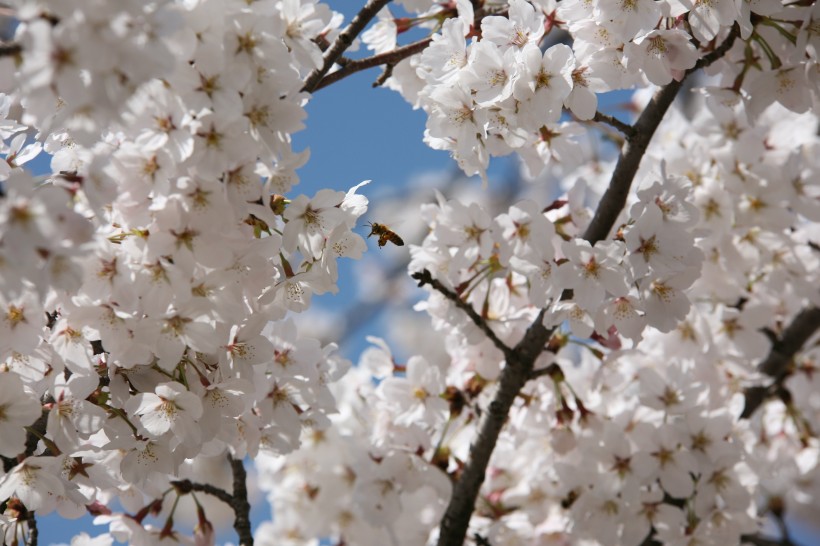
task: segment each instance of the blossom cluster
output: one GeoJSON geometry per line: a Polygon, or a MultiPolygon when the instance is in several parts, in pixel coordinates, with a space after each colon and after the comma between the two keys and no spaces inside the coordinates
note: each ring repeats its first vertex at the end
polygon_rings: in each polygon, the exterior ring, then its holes
{"type": "MultiPolygon", "coordinates": [[[[411,270],[428,270],[450,292],[479,315],[505,345],[513,348],[541,309],[547,309],[544,323],[556,330],[531,379],[516,399],[491,461],[468,532],[493,544],[643,544],[649,535],[662,544],[734,544],[759,531],[760,518],[776,507],[809,516],[820,484],[820,441],[807,429],[816,421],[816,346],[801,353],[796,373],[786,383],[791,400],[772,399],[749,419],[743,418],[746,387],[762,381],[755,367],[772,348],[764,330],[779,332],[808,303],[815,302],[820,262],[810,243],[816,215],[816,117],[791,113],[776,104],[761,115],[753,133],[731,139],[719,128],[746,119],[740,104],[729,110],[708,110],[690,120],[676,109],[659,130],[663,144],[649,147],[637,192],[608,240],[591,246],[580,238],[591,217],[583,198],[598,181],[571,183],[571,192],[545,207],[525,199],[494,217],[483,203],[440,199],[423,209],[429,235],[412,252],[411,270]],[[771,222],[748,218],[749,202],[764,192],[771,222]],[[793,186],[751,173],[788,169],[793,186]],[[756,140],[759,152],[740,165],[719,160],[739,156],[756,140]],[[787,127],[793,140],[783,147],[762,145],[787,127]],[[739,168],[747,177],[741,187],[724,183],[739,168]]],[[[462,308],[436,288],[416,308],[427,310],[446,356],[428,348],[400,363],[382,340],[374,339],[356,367],[336,387],[348,410],[334,417],[333,434],[314,435],[301,452],[261,466],[272,481],[264,486],[279,518],[259,535],[264,544],[302,544],[313,538],[331,536],[357,544],[435,544],[441,511],[452,496],[451,481],[459,477],[506,362],[505,356],[462,308]],[[324,514],[324,518],[300,518],[304,512],[324,514]]],[[[599,175],[606,180],[612,164],[599,175]]]]}
{"type": "Polygon", "coordinates": [[[473,513],[469,536],[492,544],[593,543],[732,544],[757,531],[766,514],[811,512],[820,492],[816,344],[807,343],[776,378],[758,368],[797,315],[820,304],[818,82],[817,2],[651,1],[399,2],[411,16],[398,20],[385,10],[361,39],[378,55],[396,50],[398,32],[415,24],[433,29],[428,47],[396,64],[385,83],[428,114],[426,143],[450,152],[465,172],[485,176],[490,157],[517,153],[530,179],[546,173],[563,181],[549,199],[524,198],[502,209],[441,195],[420,210],[427,236],[410,250],[410,273],[432,287],[415,309],[426,312],[434,333],[403,362],[377,337],[354,369],[336,348],[300,333],[291,315],[308,309],[313,295],[337,291],[339,258],[360,258],[367,245],[354,229],[369,205],[360,188],[291,195],[308,153],[293,150],[291,135],[304,127],[307,81],[319,73],[339,36],[342,16],[314,0],[13,0],[15,46],[0,56],[0,498],[0,531],[6,544],[30,540],[34,514],[75,518],[89,512],[108,528],[100,544],[214,543],[214,526],[187,477],[195,465],[213,457],[254,458],[276,516],[256,533],[259,544],[305,544],[329,538],[355,544],[431,544],[471,457],[480,429],[530,330],[549,332],[520,391],[514,393],[473,513]],[[595,202],[618,167],[605,159],[590,167],[581,142],[601,120],[622,133],[627,155],[640,128],[597,113],[598,93],[635,88],[634,106],[653,108],[652,87],[674,85],[705,64],[712,75],[690,99],[695,114],[673,106],[641,154],[627,204],[605,235],[588,237],[595,202]],[[193,540],[175,529],[177,502],[190,494],[198,516],[193,540]],[[49,156],[51,173],[36,178],[30,165],[49,156]],[[759,408],[749,405],[755,388],[767,394],[759,408]]]}
{"type": "Polygon", "coordinates": [[[296,544],[328,534],[358,544],[380,544],[387,538],[404,545],[435,543],[440,511],[452,494],[441,479],[459,477],[506,363],[504,354],[463,308],[467,305],[505,346],[515,347],[542,308],[554,336],[536,363],[535,373],[514,404],[485,477],[468,534],[492,544],[642,544],[649,536],[663,544],[735,544],[760,530],[761,518],[772,512],[811,516],[820,481],[820,444],[811,430],[818,417],[815,403],[817,348],[809,342],[784,385],[790,396],[771,399],[749,418],[743,416],[749,386],[768,383],[756,367],[772,349],[771,334],[778,335],[805,306],[817,305],[818,257],[815,244],[818,200],[817,116],[772,104],[759,113],[749,101],[713,88],[697,94],[705,98],[694,117],[673,107],[647,151],[635,183],[639,186],[607,238],[592,245],[582,239],[593,212],[588,207],[613,172],[613,161],[590,170],[586,164],[565,163],[556,175],[570,191],[551,202],[519,201],[497,215],[485,204],[444,198],[421,209],[427,235],[421,245],[411,248],[410,271],[428,271],[460,305],[436,288],[416,308],[427,311],[446,354],[412,345],[406,364],[397,361],[386,344],[378,339],[339,385],[355,410],[334,417],[336,435],[321,435],[299,453],[270,465],[270,500],[285,521],[271,525],[262,536],[296,544]],[[321,522],[298,518],[302,511],[330,515],[321,522]],[[385,475],[395,457],[407,462],[385,475]],[[381,481],[376,494],[368,487],[374,475],[381,481]],[[366,456],[351,450],[352,446],[367,446],[366,456]],[[322,453],[346,453],[328,462],[322,453]],[[416,533],[406,532],[409,518],[416,533]],[[361,460],[371,468],[362,474],[361,460]]]}
{"type": "MultiPolygon", "coordinates": [[[[798,113],[806,112],[818,97],[817,6],[786,5],[777,0],[751,4],[722,0],[703,2],[642,0],[626,2],[586,1],[512,0],[497,7],[481,4],[482,17],[478,17],[472,3],[463,1],[444,7],[427,2],[404,3],[419,21],[441,21],[429,47],[396,65],[385,85],[400,92],[415,107],[420,107],[429,115],[424,140],[430,147],[449,151],[467,175],[479,174],[485,178],[490,157],[516,153],[535,177],[551,162],[577,162],[578,138],[585,131],[577,121],[594,119],[600,93],[655,84],[661,86],[680,79],[704,56],[722,43],[736,24],[741,37],[721,64],[721,98],[728,92],[749,104],[749,115],[757,115],[775,101],[798,113]],[[561,43],[566,37],[571,35],[571,47],[561,43]],[[568,121],[563,113],[567,110],[576,121],[568,121]]],[[[370,48],[380,53],[396,42],[396,33],[403,30],[386,11],[379,26],[362,37],[370,48]]]]}
{"type": "MultiPolygon", "coordinates": [[[[637,345],[647,324],[667,333],[688,313],[691,304],[685,292],[699,275],[703,254],[697,247],[692,233],[697,224],[697,210],[691,202],[689,181],[671,176],[640,191],[615,239],[592,244],[578,237],[578,230],[585,228],[590,214],[583,206],[572,208],[579,198],[576,191],[546,212],[533,201],[521,201],[493,219],[478,205],[440,200],[439,204],[427,206],[425,212],[432,229],[422,246],[412,250],[411,271],[430,270],[483,315],[502,341],[514,346],[541,308],[553,309],[546,324],[552,326],[568,321],[572,335],[588,339],[595,331],[604,335],[613,328],[637,345]]],[[[436,323],[443,322],[465,339],[475,341],[484,337],[464,314],[453,308],[444,296],[434,292],[424,306],[436,323]]],[[[483,377],[497,378],[498,371],[481,370],[483,377]]],[[[490,351],[492,340],[484,339],[490,351]]],[[[583,184],[574,187],[581,192],[583,184]]]]}
{"type": "MultiPolygon", "coordinates": [[[[171,536],[173,529],[140,524],[155,499],[175,500],[168,487],[187,460],[227,453],[240,460],[260,452],[285,453],[298,448],[302,429],[321,430],[337,407],[328,386],[350,366],[334,346],[300,335],[288,314],[307,310],[313,294],[337,291],[337,258],[360,258],[366,242],[352,230],[368,205],[356,186],[347,192],[324,189],[311,196],[289,196],[308,153],[292,151],[291,134],[302,129],[307,95],[300,91],[304,76],[323,62],[317,36],[332,40],[342,19],[323,5],[298,1],[272,2],[66,2],[12,2],[19,23],[14,38],[21,46],[19,62],[0,66],[12,92],[0,95],[0,185],[0,251],[2,270],[0,297],[0,422],[4,468],[0,476],[2,499],[16,498],[24,507],[1,522],[6,544],[27,538],[27,513],[80,517],[88,511],[106,516],[113,538],[135,544],[154,544],[171,536]],[[50,174],[36,179],[24,167],[44,149],[50,156],[50,174]],[[114,499],[135,516],[109,513],[114,499]],[[41,439],[39,446],[27,444],[27,428],[41,439]]],[[[207,517],[197,531],[207,535],[207,517]]]]}

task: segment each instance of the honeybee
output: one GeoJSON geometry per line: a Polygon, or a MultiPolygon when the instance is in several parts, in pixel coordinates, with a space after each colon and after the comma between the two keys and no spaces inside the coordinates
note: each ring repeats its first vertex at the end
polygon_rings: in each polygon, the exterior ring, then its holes
{"type": "Polygon", "coordinates": [[[397,246],[403,246],[404,242],[402,238],[384,224],[376,223],[369,223],[371,230],[370,234],[368,234],[368,238],[373,235],[378,235],[378,245],[380,248],[385,246],[388,241],[391,242],[397,246]]]}

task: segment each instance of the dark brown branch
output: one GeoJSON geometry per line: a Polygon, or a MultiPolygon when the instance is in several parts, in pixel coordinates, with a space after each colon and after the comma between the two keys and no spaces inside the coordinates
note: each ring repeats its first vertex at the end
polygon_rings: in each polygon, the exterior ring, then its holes
{"type": "Polygon", "coordinates": [[[630,125],[621,121],[614,117],[596,111],[593,121],[601,123],[605,123],[618,130],[627,137],[632,137],[634,134],[634,128],[630,125]]]}
{"type": "MultiPolygon", "coordinates": [[[[515,347],[503,370],[492,402],[482,417],[477,438],[471,444],[469,456],[459,479],[455,484],[451,498],[441,524],[438,546],[457,546],[463,544],[479,491],[485,477],[487,467],[501,430],[516,397],[531,376],[535,361],[554,332],[554,328],[548,329],[542,325],[546,310],[542,310],[530,326],[521,342],[515,347]]],[[[607,236],[622,208],[641,160],[656,129],[682,86],[681,82],[674,81],[657,92],[634,126],[634,134],[624,145],[607,191],[599,204],[591,223],[583,237],[592,244],[607,236]]],[[[738,28],[735,24],[729,36],[720,47],[702,59],[685,76],[700,68],[709,64],[728,51],[738,34],[738,28]]]]}
{"type": "Polygon", "coordinates": [[[549,376],[555,380],[555,379],[559,377],[563,377],[563,371],[557,363],[552,363],[544,368],[532,371],[530,375],[530,379],[536,379],[545,376],[549,376]]]}
{"type": "Polygon", "coordinates": [[[344,29],[331,46],[324,54],[322,67],[311,72],[306,79],[303,91],[312,92],[316,90],[317,86],[337,60],[350,46],[359,34],[384,6],[388,4],[391,0],[370,0],[352,20],[350,24],[344,29]]]}
{"type": "Polygon", "coordinates": [[[475,311],[472,306],[461,299],[457,294],[446,287],[439,281],[432,277],[431,273],[426,269],[420,272],[413,273],[411,277],[419,282],[418,286],[422,287],[427,283],[465,312],[475,325],[479,327],[498,349],[503,353],[505,358],[508,362],[513,356],[512,349],[503,343],[489,326],[486,320],[475,311]]]}
{"type": "Polygon", "coordinates": [[[238,536],[240,546],[253,546],[253,537],[251,529],[250,510],[246,480],[247,478],[243,460],[234,458],[229,455],[229,461],[231,465],[233,477],[233,489],[231,505],[235,513],[234,528],[238,536]]]}
{"type": "Polygon", "coordinates": [[[0,44],[0,57],[9,56],[14,56],[19,55],[22,51],[21,45],[14,43],[10,43],[8,44],[0,44]]]}
{"type": "MultiPolygon", "coordinates": [[[[17,463],[16,459],[9,457],[4,456],[0,456],[0,460],[2,460],[3,466],[3,471],[6,473],[10,472],[18,463],[17,463]]],[[[0,502],[2,502],[2,499],[0,499],[0,502]]]]}
{"type": "Polygon", "coordinates": [[[749,418],[768,399],[782,392],[785,379],[790,375],[790,366],[796,353],[800,351],[809,338],[820,328],[820,308],[812,307],[803,310],[797,315],[779,338],[775,340],[769,354],[758,366],[758,370],[773,378],[773,382],[767,386],[754,386],[745,390],[745,406],[740,418],[749,418]]]}
{"type": "Polygon", "coordinates": [[[430,44],[432,38],[426,38],[410,44],[403,46],[391,51],[358,60],[350,60],[340,69],[323,77],[315,86],[314,91],[321,89],[357,72],[381,65],[394,66],[404,59],[422,51],[430,44]]]}
{"type": "Polygon", "coordinates": [[[391,64],[386,64],[382,72],[377,79],[373,82],[372,86],[374,88],[383,86],[388,79],[392,76],[393,70],[395,65],[391,64]]]}
{"type": "Polygon", "coordinates": [[[475,541],[477,546],[492,546],[492,545],[489,540],[485,537],[477,533],[475,533],[473,537],[475,541]]]}
{"type": "MultiPolygon", "coordinates": [[[[342,69],[327,75],[315,86],[314,91],[320,89],[338,81],[354,73],[380,65],[394,66],[404,59],[422,51],[431,43],[432,38],[426,38],[398,48],[394,50],[359,60],[347,60],[342,69]]],[[[489,10],[479,7],[475,12],[474,27],[478,28],[484,17],[492,15],[501,16],[506,16],[508,12],[507,8],[498,10],[489,10]]],[[[378,78],[373,86],[377,87],[383,84],[389,76],[383,75],[378,78]]]]}
{"type": "Polygon", "coordinates": [[[543,326],[544,310],[542,310],[521,341],[515,348],[502,371],[498,387],[487,410],[483,413],[478,435],[471,444],[469,457],[460,477],[454,486],[450,502],[442,520],[438,542],[438,546],[450,546],[463,544],[478,494],[485,477],[487,467],[500,433],[506,421],[510,410],[518,394],[531,377],[533,366],[554,329],[548,329],[543,326]]]}
{"type": "Polygon", "coordinates": [[[637,171],[651,139],[682,86],[682,82],[673,81],[654,95],[633,127],[632,135],[628,136],[617,162],[609,185],[599,203],[596,213],[584,234],[584,238],[593,245],[597,242],[606,238],[624,207],[637,171]]]}
{"type": "Polygon", "coordinates": [[[735,41],[740,36],[740,29],[738,25],[734,24],[726,38],[721,44],[706,55],[699,59],[695,66],[692,68],[687,70],[685,77],[696,71],[709,66],[716,61],[723,57],[732,47],[735,41]]]}
{"type": "Polygon", "coordinates": [[[708,66],[723,55],[730,49],[738,35],[738,26],[735,25],[722,45],[699,60],[693,68],[688,70],[681,81],[674,80],[656,93],[633,126],[631,135],[627,135],[627,140],[622,149],[609,185],[599,204],[595,215],[584,234],[584,238],[592,244],[607,237],[621,211],[625,205],[633,181],[646,150],[656,130],[681,88],[684,78],[698,69],[708,66]]]}
{"type": "Polygon", "coordinates": [[[187,479],[174,481],[170,484],[177,490],[178,494],[183,495],[196,491],[205,493],[217,498],[232,508],[235,516],[234,523],[234,528],[238,536],[240,546],[253,546],[253,538],[250,519],[250,508],[246,480],[246,474],[243,461],[228,455],[233,477],[233,492],[229,493],[223,489],[209,484],[197,483],[187,479]]]}
{"type": "Polygon", "coordinates": [[[747,535],[743,535],[740,540],[744,543],[750,543],[756,546],[798,546],[791,538],[784,516],[785,505],[781,497],[773,497],[769,499],[769,505],[766,511],[776,525],[779,531],[780,538],[768,538],[759,533],[747,535]]]}
{"type": "MultiPolygon", "coordinates": [[[[25,451],[16,457],[18,458],[2,457],[3,468],[5,472],[9,472],[24,459],[32,455],[36,450],[39,440],[39,436],[33,432],[29,431],[26,436],[25,447],[25,451]]],[[[49,409],[43,408],[41,415],[31,426],[31,429],[44,436],[46,433],[47,422],[49,413],[49,409]]],[[[44,399],[48,402],[53,402],[53,400],[49,395],[44,399]]]]}
{"type": "Polygon", "coordinates": [[[187,479],[170,482],[172,483],[170,484],[177,489],[181,494],[186,494],[192,491],[201,492],[211,495],[233,508],[234,504],[234,497],[226,491],[210,484],[205,484],[191,481],[187,479]]]}
{"type": "Polygon", "coordinates": [[[29,512],[27,517],[28,525],[28,538],[26,542],[27,546],[37,546],[39,536],[37,524],[36,516],[34,512],[29,512]]]}
{"type": "Polygon", "coordinates": [[[796,546],[794,542],[790,540],[786,540],[767,538],[759,534],[752,535],[743,535],[741,538],[741,543],[747,543],[756,546],[796,546]]]}
{"type": "Polygon", "coordinates": [[[760,371],[776,379],[784,375],[796,352],[800,350],[806,342],[820,327],[820,308],[812,307],[803,310],[796,316],[780,337],[774,344],[768,356],[758,367],[760,371]]]}

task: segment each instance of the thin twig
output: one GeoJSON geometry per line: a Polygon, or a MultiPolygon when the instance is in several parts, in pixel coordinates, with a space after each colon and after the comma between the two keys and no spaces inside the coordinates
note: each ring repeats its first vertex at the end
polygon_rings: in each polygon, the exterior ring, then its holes
{"type": "Polygon", "coordinates": [[[563,372],[560,367],[557,363],[552,363],[543,369],[533,370],[530,374],[530,379],[536,379],[548,375],[554,378],[558,376],[558,377],[563,376],[563,372]]]}
{"type": "Polygon", "coordinates": [[[234,523],[234,528],[238,536],[240,546],[253,546],[253,536],[251,531],[250,512],[246,480],[246,474],[243,461],[228,455],[233,477],[233,492],[229,493],[221,488],[208,484],[193,482],[188,479],[174,481],[170,484],[176,488],[179,494],[187,494],[193,491],[202,492],[217,498],[232,508],[235,516],[234,523]]]}
{"type": "Polygon", "coordinates": [[[485,334],[502,353],[507,361],[513,358],[512,349],[501,341],[487,323],[488,322],[476,312],[471,305],[461,299],[456,293],[444,286],[441,282],[434,278],[427,269],[414,273],[410,276],[419,282],[418,286],[422,287],[427,283],[465,312],[475,325],[479,327],[485,334]]]}
{"type": "Polygon", "coordinates": [[[233,508],[234,504],[234,497],[229,493],[223,489],[209,484],[194,482],[187,479],[170,482],[172,483],[170,484],[181,491],[179,492],[186,493],[193,491],[202,492],[215,497],[233,508]]]}
{"type": "Polygon", "coordinates": [[[767,538],[759,534],[752,535],[741,535],[741,543],[743,544],[747,543],[756,546],[796,546],[795,543],[790,540],[788,542],[778,539],[767,538]]]}
{"type": "Polygon", "coordinates": [[[637,171],[651,139],[660,123],[682,87],[682,82],[674,81],[658,91],[652,98],[633,127],[633,134],[627,137],[615,167],[609,186],[599,202],[595,215],[586,230],[583,237],[593,245],[597,242],[606,238],[624,207],[637,171]]]}
{"type": "MultiPolygon", "coordinates": [[[[373,67],[383,65],[394,66],[404,59],[422,51],[432,42],[432,36],[375,56],[358,60],[350,60],[340,69],[323,77],[315,86],[313,91],[319,90],[352,74],[373,67]]],[[[474,25],[477,29],[485,16],[506,16],[508,12],[507,8],[496,10],[480,8],[475,10],[474,19],[474,25]]],[[[373,87],[379,87],[389,76],[382,76],[377,80],[378,84],[373,87]]],[[[306,85],[304,90],[308,90],[306,85]]]]}
{"type": "Polygon", "coordinates": [[[6,44],[0,44],[0,57],[9,56],[16,56],[22,52],[22,47],[20,44],[12,43],[6,44]]]}
{"type": "Polygon", "coordinates": [[[476,532],[473,536],[477,546],[492,546],[492,545],[489,540],[489,539],[483,536],[476,532]]]}
{"type": "Polygon", "coordinates": [[[37,546],[39,536],[36,517],[34,512],[30,511],[27,518],[28,526],[28,535],[27,546],[37,546]]]}
{"type": "Polygon", "coordinates": [[[359,34],[384,6],[388,4],[391,0],[369,0],[368,2],[352,20],[350,24],[339,35],[331,46],[325,53],[323,57],[323,66],[311,72],[306,79],[303,91],[313,92],[322,79],[328,72],[335,63],[338,58],[347,50],[359,34]]]}
{"type": "MultiPolygon", "coordinates": [[[[20,463],[19,457],[21,455],[23,459],[34,454],[38,444],[40,435],[45,437],[48,419],[49,410],[44,407],[39,418],[30,426],[27,432],[24,451],[17,458],[13,457],[1,457],[4,472],[9,472],[20,463]]],[[[45,403],[54,402],[53,398],[50,395],[41,400],[45,403]]]]}
{"type": "Polygon", "coordinates": [[[794,542],[791,539],[789,531],[782,511],[771,511],[773,517],[780,532],[781,538],[781,543],[785,546],[796,546],[794,542]]]}
{"type": "Polygon", "coordinates": [[[693,68],[687,70],[685,77],[696,71],[709,66],[724,56],[732,47],[735,41],[740,35],[740,28],[738,24],[734,24],[726,38],[721,44],[712,51],[699,59],[693,68]]]}
{"type": "Polygon", "coordinates": [[[801,311],[783,333],[778,341],[774,343],[769,354],[764,361],[759,364],[758,369],[762,372],[776,379],[785,374],[792,359],[796,352],[800,350],[805,343],[820,327],[820,307],[811,307],[801,311]]]}
{"type": "Polygon", "coordinates": [[[431,38],[426,38],[416,42],[403,46],[391,51],[358,60],[351,60],[345,64],[345,66],[336,71],[326,75],[315,85],[313,91],[317,91],[340,80],[357,72],[385,64],[388,65],[396,65],[402,60],[422,51],[429,45],[432,40],[431,38]]]}
{"type": "Polygon", "coordinates": [[[631,137],[634,133],[634,128],[630,125],[621,121],[614,117],[596,111],[593,121],[608,124],[622,133],[627,137],[631,137]]]}
{"type": "Polygon", "coordinates": [[[235,514],[234,527],[239,539],[239,546],[253,546],[253,537],[251,529],[250,512],[246,480],[247,478],[244,463],[241,459],[236,459],[228,454],[229,461],[231,465],[233,477],[233,483],[232,506],[235,514]]]}
{"type": "Polygon", "coordinates": [[[386,81],[392,76],[393,70],[395,65],[391,64],[386,64],[382,72],[377,79],[373,82],[372,86],[374,88],[383,86],[386,81]]]}
{"type": "Polygon", "coordinates": [[[784,382],[789,375],[790,366],[796,353],[800,351],[806,342],[820,327],[820,308],[812,307],[803,310],[795,317],[779,338],[775,340],[768,355],[758,366],[758,370],[775,379],[769,386],[755,386],[747,388],[745,392],[745,406],[740,418],[749,418],[766,400],[782,391],[784,382]]]}

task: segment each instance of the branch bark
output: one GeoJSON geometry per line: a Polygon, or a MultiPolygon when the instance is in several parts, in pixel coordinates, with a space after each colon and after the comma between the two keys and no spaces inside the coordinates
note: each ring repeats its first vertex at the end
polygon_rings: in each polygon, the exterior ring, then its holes
{"type": "Polygon", "coordinates": [[[800,351],[809,338],[820,328],[820,308],[811,307],[801,311],[793,320],[780,337],[773,344],[769,354],[758,366],[758,370],[775,379],[770,385],[749,387],[745,392],[745,406],[740,418],[749,418],[767,399],[781,391],[785,379],[789,376],[790,366],[796,353],[800,351]]]}
{"type": "Polygon", "coordinates": [[[38,546],[39,533],[38,530],[36,517],[34,512],[29,512],[28,517],[28,538],[26,542],[27,546],[38,546]]]}
{"type": "Polygon", "coordinates": [[[191,481],[187,479],[172,482],[171,485],[178,489],[183,493],[187,493],[191,491],[203,492],[215,497],[233,508],[234,503],[234,499],[232,495],[226,491],[210,484],[205,484],[191,481]]]}
{"type": "MultiPolygon", "coordinates": [[[[32,455],[35,451],[39,441],[39,437],[30,431],[26,434],[25,450],[15,458],[2,456],[3,468],[4,472],[9,472],[24,459],[32,455]]],[[[40,417],[30,427],[41,435],[45,435],[46,431],[49,410],[43,407],[40,417]]],[[[46,397],[45,401],[54,401],[50,397],[46,397]]]]}
{"type": "Polygon", "coordinates": [[[234,527],[238,537],[240,546],[253,546],[253,538],[250,519],[250,506],[246,481],[247,477],[243,461],[228,455],[233,477],[233,492],[231,493],[213,485],[194,482],[188,479],[179,480],[171,482],[172,486],[177,489],[178,494],[183,495],[193,491],[206,493],[217,498],[232,508],[235,516],[234,527]]]}
{"type": "Polygon", "coordinates": [[[9,56],[14,56],[18,55],[22,52],[22,48],[20,44],[12,43],[6,44],[0,44],[0,57],[9,56]]]}
{"type": "Polygon", "coordinates": [[[247,478],[243,460],[234,458],[229,455],[229,461],[231,466],[233,477],[233,489],[231,505],[235,513],[234,528],[238,536],[240,546],[253,546],[253,537],[251,529],[250,512],[246,480],[247,478]]]}
{"type": "Polygon", "coordinates": [[[419,282],[418,286],[422,287],[427,283],[465,312],[475,325],[476,324],[493,343],[504,355],[506,360],[514,359],[515,357],[511,348],[504,344],[496,335],[494,331],[490,328],[485,319],[476,312],[471,305],[462,300],[457,294],[446,287],[439,281],[432,277],[431,273],[426,269],[420,272],[413,273],[411,277],[419,282]]]}
{"type": "Polygon", "coordinates": [[[694,72],[711,64],[722,56],[731,48],[739,34],[737,23],[720,46],[699,60],[693,68],[689,69],[680,81],[673,81],[661,89],[655,94],[638,119],[626,134],[627,139],[621,151],[609,185],[599,204],[594,217],[584,234],[584,238],[592,244],[607,237],[621,211],[624,207],[633,181],[646,150],[660,123],[682,87],[684,79],[694,72]]]}
{"type": "Polygon", "coordinates": [[[479,491],[484,480],[489,461],[513,403],[521,390],[530,378],[535,361],[555,329],[546,329],[543,325],[545,310],[541,310],[537,318],[527,331],[524,337],[512,351],[512,355],[506,362],[494,397],[487,410],[482,416],[478,435],[471,444],[469,457],[460,477],[454,486],[451,499],[441,523],[438,546],[453,546],[463,544],[479,491]]]}
{"type": "MultiPolygon", "coordinates": [[[[316,84],[313,90],[318,90],[343,79],[352,74],[375,66],[385,65],[389,68],[394,66],[404,59],[422,51],[432,42],[432,36],[400,47],[394,50],[359,60],[348,60],[341,69],[326,75],[316,84]]],[[[479,28],[484,17],[492,15],[503,16],[507,14],[506,8],[497,11],[480,8],[475,11],[474,28],[479,28]]],[[[374,83],[374,87],[381,85],[390,75],[383,75],[374,83]]],[[[307,86],[302,90],[308,90],[307,86]]]]}
{"type": "Polygon", "coordinates": [[[311,72],[308,76],[303,87],[303,91],[312,92],[315,90],[318,84],[343,53],[347,50],[359,34],[384,6],[388,4],[391,0],[370,0],[366,4],[334,42],[325,52],[323,59],[323,66],[311,72]]]}
{"type": "Polygon", "coordinates": [[[753,535],[743,535],[741,538],[741,543],[747,544],[751,544],[755,546],[796,546],[791,540],[785,541],[784,540],[767,538],[759,534],[753,535]]]}
{"type": "Polygon", "coordinates": [[[786,374],[790,363],[796,353],[820,327],[820,308],[811,307],[801,311],[783,333],[779,340],[774,343],[768,356],[758,367],[760,371],[776,379],[786,374]]]}
{"type": "Polygon", "coordinates": [[[596,111],[596,112],[592,120],[599,123],[605,123],[616,129],[627,137],[632,137],[635,131],[632,125],[623,122],[612,116],[596,111]]]}
{"type": "Polygon", "coordinates": [[[391,51],[358,60],[351,60],[340,69],[323,77],[314,87],[314,92],[343,79],[348,76],[357,72],[370,68],[382,65],[394,66],[404,59],[422,51],[429,45],[432,40],[431,38],[426,38],[416,42],[403,46],[391,51]]]}
{"type": "MultiPolygon", "coordinates": [[[[438,542],[438,546],[455,546],[463,544],[479,490],[484,480],[489,461],[512,404],[530,377],[536,360],[554,331],[542,326],[546,310],[542,310],[507,360],[492,402],[482,417],[478,435],[471,445],[469,457],[459,479],[454,486],[452,497],[442,520],[438,542]]],[[[642,158],[660,122],[682,87],[682,80],[671,83],[660,90],[649,103],[633,127],[634,131],[623,147],[609,185],[584,236],[592,244],[607,237],[623,207],[642,158]]],[[[713,62],[729,50],[738,35],[738,26],[734,25],[727,39],[720,46],[700,60],[684,77],[713,62]]]]}

